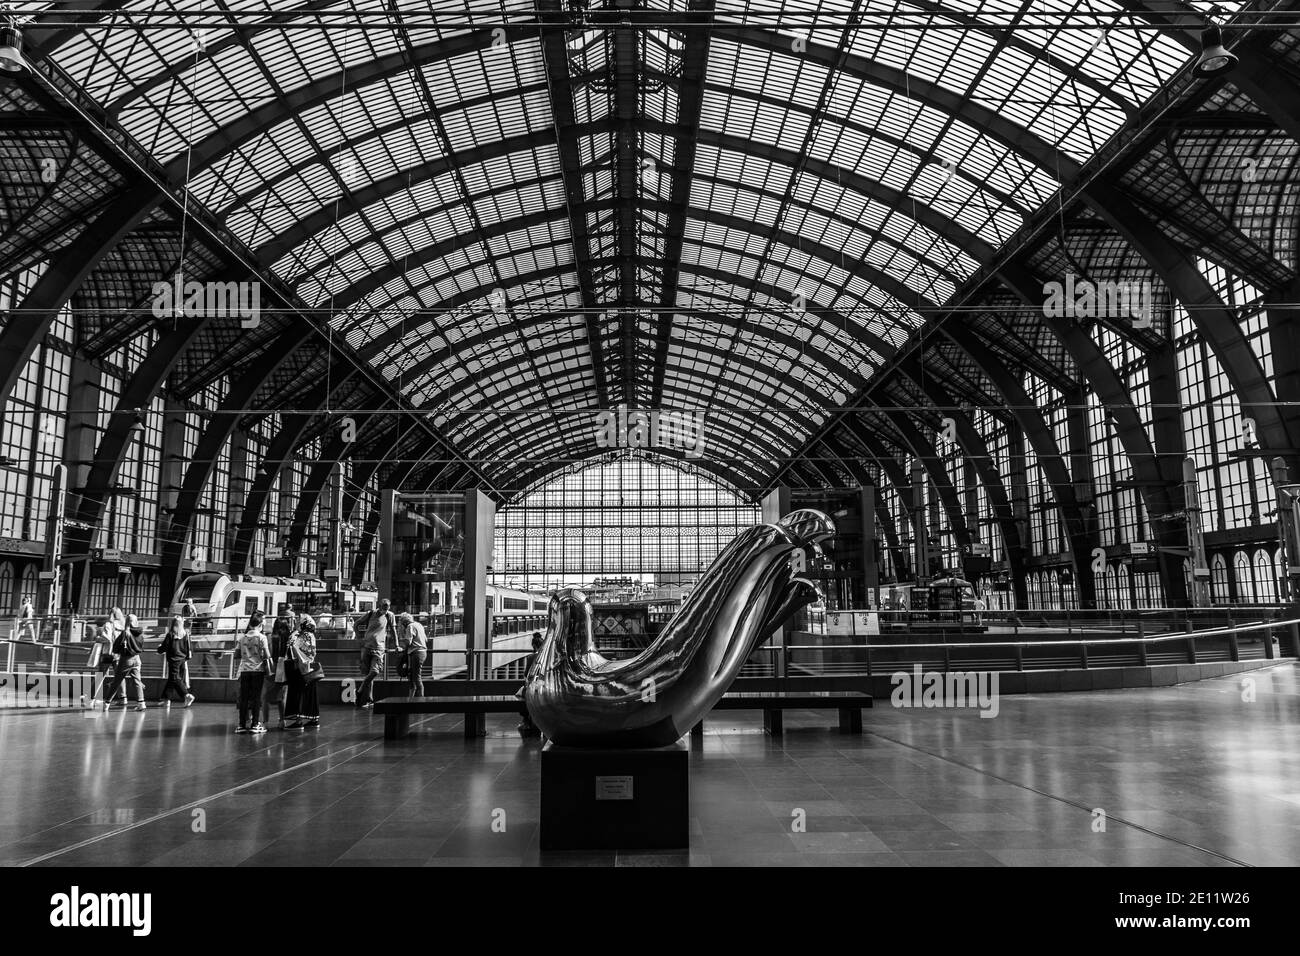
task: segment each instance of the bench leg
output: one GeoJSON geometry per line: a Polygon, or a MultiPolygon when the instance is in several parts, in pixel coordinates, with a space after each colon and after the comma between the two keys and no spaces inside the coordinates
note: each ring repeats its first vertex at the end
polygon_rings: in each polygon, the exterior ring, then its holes
{"type": "Polygon", "coordinates": [[[464,720],[464,735],[465,739],[474,739],[486,736],[486,725],[484,713],[466,713],[464,720]]]}
{"type": "Polygon", "coordinates": [[[783,711],[775,709],[766,709],[764,712],[764,729],[770,735],[776,737],[782,736],[783,732],[783,711]]]}
{"type": "Polygon", "coordinates": [[[861,709],[856,707],[845,707],[839,709],[839,730],[841,734],[863,734],[861,709]]]}
{"type": "Polygon", "coordinates": [[[409,734],[410,726],[409,714],[403,713],[385,713],[384,734],[385,740],[396,740],[405,738],[409,734]]]}

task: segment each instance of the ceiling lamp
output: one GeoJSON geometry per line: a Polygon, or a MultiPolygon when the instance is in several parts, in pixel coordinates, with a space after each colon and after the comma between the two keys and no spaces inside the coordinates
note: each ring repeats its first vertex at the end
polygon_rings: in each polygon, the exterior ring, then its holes
{"type": "Polygon", "coordinates": [[[1195,75],[1204,78],[1210,78],[1222,75],[1232,70],[1238,62],[1238,57],[1223,46],[1221,27],[1211,21],[1201,32],[1201,52],[1194,67],[1195,75]]]}
{"type": "Polygon", "coordinates": [[[22,54],[21,43],[21,33],[16,25],[11,24],[0,27],[0,70],[11,72],[20,72],[26,65],[22,54]]]}

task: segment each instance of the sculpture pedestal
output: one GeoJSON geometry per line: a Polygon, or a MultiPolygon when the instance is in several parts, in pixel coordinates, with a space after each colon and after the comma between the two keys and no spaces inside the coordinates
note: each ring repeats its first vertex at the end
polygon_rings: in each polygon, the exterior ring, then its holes
{"type": "Polygon", "coordinates": [[[542,850],[674,849],[689,846],[689,800],[688,751],[681,741],[667,747],[639,749],[598,749],[557,746],[549,741],[541,753],[541,797],[540,846],[542,850]]]}

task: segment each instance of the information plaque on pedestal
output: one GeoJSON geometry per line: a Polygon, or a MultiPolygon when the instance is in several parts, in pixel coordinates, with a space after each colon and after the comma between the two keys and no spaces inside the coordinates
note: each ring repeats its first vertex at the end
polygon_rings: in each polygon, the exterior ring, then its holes
{"type": "Polygon", "coordinates": [[[639,749],[607,749],[562,747],[548,742],[541,754],[541,850],[617,850],[686,848],[689,843],[689,800],[688,751],[681,741],[667,747],[639,749]]]}

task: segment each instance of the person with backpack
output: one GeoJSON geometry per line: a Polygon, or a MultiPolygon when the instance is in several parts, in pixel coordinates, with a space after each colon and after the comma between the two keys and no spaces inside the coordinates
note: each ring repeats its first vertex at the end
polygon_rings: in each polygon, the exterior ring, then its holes
{"type": "Polygon", "coordinates": [[[161,703],[166,706],[170,706],[170,690],[175,689],[179,700],[188,708],[193,704],[195,698],[190,689],[188,677],[188,662],[192,656],[190,638],[181,616],[177,615],[171,618],[167,632],[156,651],[163,655],[166,669],[166,680],[161,697],[161,703]]]}
{"type": "Polygon", "coordinates": [[[391,602],[387,599],[382,599],[377,608],[360,617],[353,628],[362,641],[361,660],[362,683],[358,692],[357,707],[372,708],[374,703],[373,692],[373,683],[383,675],[387,642],[391,638],[396,639],[397,625],[395,616],[391,610],[391,602]]]}
{"type": "Polygon", "coordinates": [[[237,643],[234,654],[239,664],[239,725],[235,733],[244,734],[258,734],[266,732],[266,727],[258,721],[264,684],[269,672],[271,657],[270,646],[262,629],[264,615],[259,609],[250,616],[248,627],[237,643]]]}
{"type": "MultiPolygon", "coordinates": [[[[106,700],[111,704],[118,691],[124,689],[124,705],[128,702],[130,690],[134,688],[136,695],[137,705],[132,709],[136,711],[146,710],[144,685],[141,676],[141,664],[140,655],[143,650],[143,631],[135,614],[126,616],[125,627],[116,634],[112,647],[116,660],[113,688],[105,693],[106,700]]],[[[120,615],[121,611],[115,608],[115,614],[120,615]]]]}

